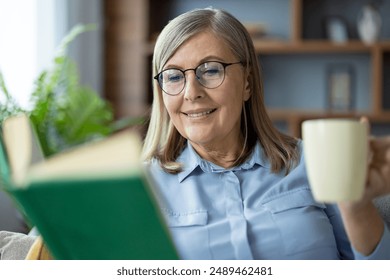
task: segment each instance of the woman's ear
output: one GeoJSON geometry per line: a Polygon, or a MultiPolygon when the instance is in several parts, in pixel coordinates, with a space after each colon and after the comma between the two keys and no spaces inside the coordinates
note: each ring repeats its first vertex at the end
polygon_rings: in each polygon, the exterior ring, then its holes
{"type": "Polygon", "coordinates": [[[243,95],[243,100],[245,101],[249,100],[249,99],[251,95],[250,77],[249,73],[246,73],[245,81],[245,85],[243,95]]]}

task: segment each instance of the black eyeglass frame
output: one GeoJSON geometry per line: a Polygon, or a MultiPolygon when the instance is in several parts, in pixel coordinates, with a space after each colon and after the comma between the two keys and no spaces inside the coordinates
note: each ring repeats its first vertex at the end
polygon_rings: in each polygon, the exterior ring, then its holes
{"type": "Polygon", "coordinates": [[[200,64],[195,68],[191,68],[183,70],[176,68],[168,68],[163,70],[153,77],[158,83],[159,86],[163,92],[167,94],[172,96],[176,96],[180,94],[183,90],[185,88],[186,82],[186,77],[185,72],[190,71],[190,70],[194,71],[196,77],[200,85],[201,85],[206,88],[210,89],[214,89],[219,87],[224,81],[225,77],[226,67],[231,66],[229,65],[239,64],[244,65],[242,61],[235,62],[231,63],[226,63],[219,61],[205,61],[200,64]],[[213,62],[219,63],[223,66],[224,74],[223,78],[221,82],[218,86],[214,87],[208,87],[204,85],[199,81],[200,79],[196,74],[196,70],[202,65],[206,63],[210,63],[213,62]],[[184,81],[183,88],[176,94],[172,94],[165,91],[160,83],[160,79],[159,78],[162,73],[169,70],[176,70],[180,71],[183,75],[184,77],[184,81]]]}

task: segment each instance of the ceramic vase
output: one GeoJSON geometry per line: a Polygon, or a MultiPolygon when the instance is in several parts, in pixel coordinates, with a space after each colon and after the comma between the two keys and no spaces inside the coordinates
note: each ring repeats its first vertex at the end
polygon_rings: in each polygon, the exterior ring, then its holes
{"type": "Polygon", "coordinates": [[[377,9],[371,5],[368,5],[363,7],[358,19],[357,25],[357,29],[360,37],[363,42],[367,44],[372,44],[378,40],[380,32],[382,21],[379,13],[377,9]]]}

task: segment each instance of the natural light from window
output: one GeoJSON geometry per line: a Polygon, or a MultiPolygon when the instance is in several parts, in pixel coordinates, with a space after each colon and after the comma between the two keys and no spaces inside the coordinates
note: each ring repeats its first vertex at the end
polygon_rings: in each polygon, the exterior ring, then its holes
{"type": "Polygon", "coordinates": [[[0,0],[0,70],[3,74],[8,91],[19,103],[22,107],[27,108],[29,99],[34,88],[34,82],[42,70],[48,67],[51,59],[54,53],[55,45],[55,21],[54,6],[55,1],[49,0],[0,0]]]}
{"type": "Polygon", "coordinates": [[[15,0],[11,1],[5,0],[0,0],[0,71],[2,71],[8,90],[23,106],[27,106],[27,101],[33,89],[33,81],[37,73],[37,39],[36,35],[37,31],[36,4],[36,0],[15,0]]]}

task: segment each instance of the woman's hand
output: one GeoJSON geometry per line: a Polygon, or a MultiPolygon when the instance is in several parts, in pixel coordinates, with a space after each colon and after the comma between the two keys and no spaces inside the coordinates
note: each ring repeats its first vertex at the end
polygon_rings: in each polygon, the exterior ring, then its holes
{"type": "MultiPolygon", "coordinates": [[[[344,203],[356,209],[367,204],[367,203],[371,203],[374,198],[390,193],[390,136],[384,137],[377,137],[369,136],[369,147],[368,162],[366,182],[364,193],[361,200],[354,202],[350,202],[344,203]]],[[[367,133],[370,134],[370,125],[368,119],[362,116],[361,120],[367,127],[367,133]]]]}
{"type": "MultiPolygon", "coordinates": [[[[374,198],[390,193],[390,137],[379,137],[381,138],[370,137],[369,143],[369,149],[367,173],[367,177],[365,189],[363,196],[359,201],[349,202],[342,202],[338,204],[342,215],[347,234],[352,244],[356,250],[365,255],[372,253],[375,249],[381,238],[384,230],[384,223],[373,203],[374,198]]],[[[367,132],[370,133],[370,127],[367,118],[362,118],[361,121],[367,125],[367,132]]]]}
{"type": "Polygon", "coordinates": [[[367,176],[367,180],[366,197],[372,199],[376,197],[390,193],[390,136],[385,137],[377,137],[379,138],[372,137],[370,140],[370,149],[369,164],[367,176]]]}

